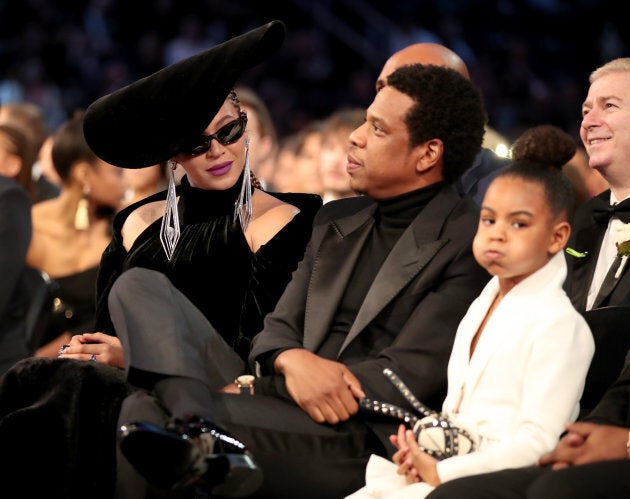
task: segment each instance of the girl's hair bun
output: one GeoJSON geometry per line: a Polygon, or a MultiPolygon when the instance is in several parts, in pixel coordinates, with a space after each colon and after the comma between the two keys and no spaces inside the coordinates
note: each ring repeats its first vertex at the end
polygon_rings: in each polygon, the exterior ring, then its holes
{"type": "Polygon", "coordinates": [[[547,164],[560,170],[575,155],[577,148],[576,141],[566,132],[557,126],[545,124],[533,127],[526,130],[514,143],[511,150],[511,157],[513,162],[534,162],[547,164]]]}

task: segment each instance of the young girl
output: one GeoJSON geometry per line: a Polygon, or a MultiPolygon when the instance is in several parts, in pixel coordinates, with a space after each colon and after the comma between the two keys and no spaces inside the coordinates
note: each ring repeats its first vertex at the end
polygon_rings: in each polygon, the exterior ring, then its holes
{"type": "MultiPolygon", "coordinates": [[[[576,418],[585,378],[594,350],[592,335],[582,316],[576,312],[562,288],[566,275],[566,264],[562,252],[570,233],[570,219],[574,196],[569,182],[559,170],[539,161],[521,159],[495,179],[487,190],[482,204],[478,230],[473,245],[474,257],[494,277],[472,304],[458,329],[448,367],[448,393],[443,405],[443,414],[472,435],[477,444],[474,452],[438,461],[419,449],[416,436],[402,425],[390,441],[398,448],[391,462],[373,455],[367,467],[366,486],[350,496],[352,498],[420,498],[445,481],[468,475],[534,464],[541,455],[553,448],[566,422],[576,418]]],[[[550,156],[547,150],[545,160],[559,167],[566,161],[565,155],[550,156]]]]}

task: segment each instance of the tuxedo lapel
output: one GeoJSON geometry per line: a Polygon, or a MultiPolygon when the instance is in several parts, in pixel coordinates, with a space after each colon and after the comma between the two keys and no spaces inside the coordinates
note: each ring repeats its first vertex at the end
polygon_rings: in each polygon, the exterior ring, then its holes
{"type": "Polygon", "coordinates": [[[606,228],[594,222],[593,224],[579,231],[576,236],[573,248],[579,252],[587,254],[582,258],[569,255],[570,263],[570,270],[572,273],[570,295],[573,302],[579,310],[585,310],[588,294],[597,263],[601,244],[606,228]]]}
{"type": "MultiPolygon", "coordinates": [[[[586,253],[585,257],[579,257],[567,255],[570,285],[567,289],[573,304],[579,310],[585,310],[588,294],[596,267],[601,245],[606,231],[606,225],[602,225],[596,222],[593,217],[594,200],[589,200],[578,209],[572,228],[574,234],[569,241],[569,247],[581,253],[586,253]]],[[[608,202],[611,190],[607,190],[596,197],[608,202]]]]}
{"type": "Polygon", "coordinates": [[[373,214],[375,209],[375,205],[365,209],[353,216],[330,222],[315,258],[311,283],[307,297],[304,330],[304,347],[311,351],[316,351],[328,332],[333,317],[337,310],[366,239],[370,234],[374,223],[373,214]]]}
{"type": "Polygon", "coordinates": [[[603,281],[593,304],[592,309],[599,308],[612,292],[615,288],[621,279],[620,275],[618,279],[616,275],[622,260],[621,256],[617,255],[606,275],[603,281]]]}

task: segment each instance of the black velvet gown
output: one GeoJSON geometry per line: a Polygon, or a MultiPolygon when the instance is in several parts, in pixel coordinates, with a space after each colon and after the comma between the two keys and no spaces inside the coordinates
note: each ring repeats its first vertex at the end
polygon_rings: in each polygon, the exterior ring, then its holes
{"type": "Polygon", "coordinates": [[[183,294],[197,307],[220,334],[246,361],[252,337],[262,329],[264,316],[273,309],[301,258],[310,235],[314,214],[321,205],[319,196],[308,194],[271,193],[276,197],[299,208],[300,212],[279,232],[256,252],[252,253],[238,222],[233,221],[234,204],[240,190],[240,181],[227,191],[210,191],[191,187],[184,176],[182,180],[179,208],[181,235],[171,261],[167,261],[159,236],[161,219],[157,220],[140,235],[128,253],[122,245],[121,229],[129,213],[142,204],[165,198],[164,193],[160,193],[129,207],[119,214],[114,222],[114,238],[103,254],[98,281],[98,296],[96,330],[116,334],[109,318],[107,302],[110,287],[121,273],[132,267],[143,267],[163,272],[183,294]]]}
{"type": "MultiPolygon", "coordinates": [[[[299,208],[300,213],[255,254],[251,252],[238,222],[233,221],[234,203],[240,188],[240,181],[228,191],[210,191],[192,188],[184,177],[180,191],[181,236],[171,262],[166,259],[159,237],[161,219],[156,221],[139,236],[128,253],[122,245],[121,229],[128,215],[140,205],[165,198],[164,191],[122,210],[114,221],[114,237],[103,255],[97,283],[96,330],[115,335],[108,313],[107,296],[114,281],[125,270],[138,266],[162,271],[202,311],[209,321],[243,358],[247,357],[251,338],[262,329],[264,316],[272,310],[302,257],[311,232],[313,217],[321,205],[319,195],[271,193],[278,198],[299,208]]],[[[116,424],[120,405],[130,390],[121,370],[97,363],[58,359],[27,359],[13,366],[0,381],[0,470],[14,481],[25,482],[25,492],[34,496],[74,498],[111,498],[114,489],[116,424]],[[34,472],[38,480],[31,480],[34,472]]]]}

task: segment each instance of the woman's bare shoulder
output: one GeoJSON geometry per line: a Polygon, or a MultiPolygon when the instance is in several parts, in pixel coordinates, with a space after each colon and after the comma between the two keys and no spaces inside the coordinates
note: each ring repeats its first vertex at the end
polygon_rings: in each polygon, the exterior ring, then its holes
{"type": "Polygon", "coordinates": [[[256,190],[253,196],[253,217],[246,233],[247,238],[254,252],[271,239],[297,215],[300,211],[296,206],[282,201],[281,200],[262,191],[256,190]]]}
{"type": "Polygon", "coordinates": [[[255,212],[258,211],[258,216],[279,215],[288,215],[290,219],[301,210],[297,207],[263,191],[256,190],[253,199],[255,212]]]}
{"type": "Polygon", "coordinates": [[[60,203],[57,197],[52,199],[47,200],[34,204],[31,209],[32,221],[34,226],[46,225],[52,220],[56,221],[59,217],[60,209],[60,203]]]}
{"type": "Polygon", "coordinates": [[[161,200],[141,205],[130,213],[127,217],[122,227],[121,232],[123,239],[123,245],[128,252],[139,235],[157,220],[163,216],[165,201],[161,200]]]}

